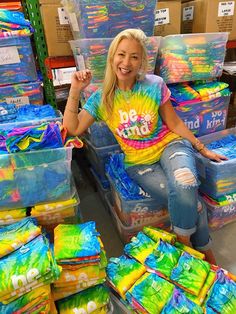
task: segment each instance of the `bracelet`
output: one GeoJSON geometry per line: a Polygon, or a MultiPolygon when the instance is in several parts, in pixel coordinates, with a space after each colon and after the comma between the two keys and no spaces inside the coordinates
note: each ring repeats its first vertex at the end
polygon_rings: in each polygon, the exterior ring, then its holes
{"type": "Polygon", "coordinates": [[[193,146],[196,150],[200,152],[201,151],[202,151],[205,147],[206,146],[197,139],[196,140],[196,141],[193,145],[193,146]]]}
{"type": "Polygon", "coordinates": [[[68,98],[70,98],[75,101],[78,102],[79,101],[79,97],[76,97],[72,95],[69,93],[68,98]]]}
{"type": "Polygon", "coordinates": [[[78,111],[74,110],[71,109],[66,106],[65,109],[71,112],[71,113],[78,114],[78,111]]]}

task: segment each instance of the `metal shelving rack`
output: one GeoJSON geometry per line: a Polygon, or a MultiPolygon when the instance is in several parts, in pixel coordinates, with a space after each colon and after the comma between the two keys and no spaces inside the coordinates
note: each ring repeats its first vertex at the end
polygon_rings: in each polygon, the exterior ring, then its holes
{"type": "Polygon", "coordinates": [[[38,0],[22,0],[22,4],[24,8],[25,13],[27,17],[30,21],[35,31],[33,37],[34,35],[34,41],[40,69],[43,77],[43,82],[46,102],[57,108],[55,92],[52,80],[48,78],[47,74],[47,70],[45,66],[45,59],[48,58],[48,54],[47,49],[44,33],[41,17],[40,13],[38,0]]]}

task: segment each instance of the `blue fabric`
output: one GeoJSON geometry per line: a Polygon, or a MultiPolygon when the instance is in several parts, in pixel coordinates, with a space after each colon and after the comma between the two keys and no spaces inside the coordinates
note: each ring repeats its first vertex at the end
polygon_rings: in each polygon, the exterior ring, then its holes
{"type": "Polygon", "coordinates": [[[214,151],[219,154],[221,154],[225,156],[229,159],[235,159],[236,157],[236,135],[232,134],[231,134],[212,142],[206,145],[206,147],[210,150],[214,151]]]}
{"type": "Polygon", "coordinates": [[[125,169],[124,160],[124,155],[123,153],[121,154],[112,154],[106,166],[106,171],[109,175],[116,189],[122,196],[125,200],[133,200],[144,199],[146,194],[145,193],[135,181],[131,179],[125,169]]]}

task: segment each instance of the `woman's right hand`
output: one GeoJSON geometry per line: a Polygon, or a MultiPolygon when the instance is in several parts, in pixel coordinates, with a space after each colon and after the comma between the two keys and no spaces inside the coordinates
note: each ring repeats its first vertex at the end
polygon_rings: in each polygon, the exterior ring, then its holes
{"type": "Polygon", "coordinates": [[[85,89],[90,83],[92,78],[92,75],[90,70],[86,69],[87,70],[77,71],[72,74],[71,81],[71,88],[74,89],[81,91],[85,89]]]}

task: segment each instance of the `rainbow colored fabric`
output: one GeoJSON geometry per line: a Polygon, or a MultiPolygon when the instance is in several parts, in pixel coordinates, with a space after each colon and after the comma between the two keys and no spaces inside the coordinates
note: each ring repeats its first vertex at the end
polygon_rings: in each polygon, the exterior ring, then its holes
{"type": "Polygon", "coordinates": [[[0,240],[1,244],[0,251],[0,258],[1,258],[10,253],[11,253],[19,248],[29,242],[40,234],[41,234],[41,229],[38,225],[37,227],[37,223],[36,219],[32,218],[26,218],[21,220],[21,221],[10,225],[0,229],[0,240]]]}
{"type": "Polygon", "coordinates": [[[95,257],[99,255],[101,251],[101,245],[98,239],[99,234],[96,229],[95,222],[91,221],[92,222],[87,222],[82,224],[76,225],[58,225],[54,230],[54,244],[55,242],[54,249],[55,257],[57,261],[69,259],[76,259],[88,257],[95,257]]]}
{"type": "Polygon", "coordinates": [[[133,259],[130,258],[124,255],[123,255],[118,258],[110,258],[109,261],[106,271],[107,273],[107,279],[110,285],[123,297],[128,290],[136,281],[140,276],[146,272],[146,268],[141,264],[133,259]]]}
{"type": "Polygon", "coordinates": [[[175,286],[171,283],[159,277],[158,275],[150,273],[146,273],[136,281],[136,282],[129,290],[126,294],[126,298],[133,307],[142,313],[159,314],[163,309],[167,302],[168,303],[172,296],[175,286]],[[141,311],[139,308],[140,305],[141,311]]]}
{"type": "Polygon", "coordinates": [[[170,92],[161,77],[153,75],[147,75],[143,81],[137,81],[132,90],[127,93],[121,90],[117,89],[115,93],[114,102],[114,109],[109,118],[107,112],[101,104],[101,90],[96,91],[89,99],[83,108],[87,111],[97,120],[102,120],[106,122],[111,131],[112,131],[125,155],[125,165],[130,166],[134,164],[150,164],[158,161],[162,152],[168,143],[180,137],[171,132],[159,116],[159,107],[165,103],[170,98],[170,92]]]}
{"type": "Polygon", "coordinates": [[[83,313],[93,313],[102,314],[107,312],[103,309],[109,302],[109,292],[108,288],[103,285],[98,285],[87,289],[62,300],[59,300],[57,303],[60,314],[83,313]]]}

